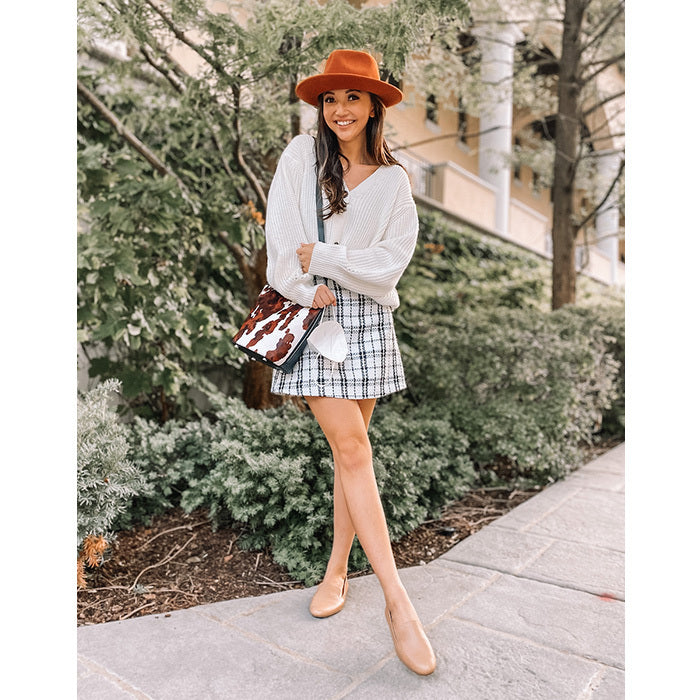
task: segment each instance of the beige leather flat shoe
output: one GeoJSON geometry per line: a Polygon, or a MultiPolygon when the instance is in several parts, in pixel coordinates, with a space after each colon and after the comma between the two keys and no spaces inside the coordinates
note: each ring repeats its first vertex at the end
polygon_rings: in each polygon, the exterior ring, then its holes
{"type": "Polygon", "coordinates": [[[385,614],[391,633],[397,655],[402,662],[411,670],[420,675],[429,675],[436,669],[436,658],[430,643],[419,620],[413,619],[394,625],[390,611],[385,607],[385,614]]]}
{"type": "Polygon", "coordinates": [[[344,606],[347,593],[348,583],[346,576],[340,589],[334,584],[323,581],[319,584],[318,588],[311,601],[309,608],[310,613],[315,617],[320,618],[328,617],[340,611],[344,606]]]}

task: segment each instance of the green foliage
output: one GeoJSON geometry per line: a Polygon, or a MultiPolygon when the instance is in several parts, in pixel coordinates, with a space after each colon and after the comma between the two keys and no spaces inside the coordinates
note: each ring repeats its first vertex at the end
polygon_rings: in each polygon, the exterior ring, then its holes
{"type": "Polygon", "coordinates": [[[448,416],[455,430],[468,434],[471,443],[470,454],[480,468],[492,467],[494,475],[548,482],[565,474],[579,462],[578,446],[601,428],[604,412],[611,408],[620,388],[618,381],[620,363],[609,350],[618,341],[608,333],[620,320],[611,309],[602,314],[595,309],[571,309],[566,307],[555,312],[543,313],[528,309],[463,309],[452,318],[449,326],[424,322],[414,329],[413,345],[404,356],[409,387],[419,403],[433,406],[437,414],[448,416]]]}
{"type": "Polygon", "coordinates": [[[469,17],[465,1],[402,0],[389,6],[358,9],[343,0],[324,3],[293,0],[246,0],[237,8],[246,18],[212,12],[204,0],[191,0],[164,5],[155,3],[81,0],[78,4],[79,80],[144,146],[129,144],[93,105],[81,99],[78,108],[78,208],[82,221],[78,242],[78,337],[90,361],[90,376],[120,378],[125,398],[136,412],[161,419],[192,413],[188,389],[213,368],[225,372],[229,379],[241,375],[244,357],[231,351],[230,339],[249,308],[246,284],[251,284],[250,263],[265,246],[261,224],[267,190],[279,155],[298,127],[299,103],[289,90],[301,77],[317,71],[319,63],[333,48],[362,48],[383,54],[382,69],[400,77],[408,58],[436,37],[454,33],[469,17]],[[166,51],[176,34],[199,37],[190,46],[200,65],[195,76],[187,73],[166,51]],[[128,48],[124,60],[93,60],[100,41],[124,42],[128,48]],[[146,150],[160,162],[160,168],[148,163],[146,150]]]}
{"type": "MultiPolygon", "coordinates": [[[[384,7],[356,9],[346,1],[250,0],[242,4],[250,20],[241,26],[224,14],[211,13],[200,0],[172,3],[163,18],[149,3],[79,0],[79,47],[91,51],[92,37],[127,41],[128,59],[103,63],[81,59],[80,81],[147,146],[170,174],[161,175],[85,101],[78,105],[78,177],[81,226],[78,241],[78,337],[91,360],[91,375],[117,377],[137,417],[129,428],[129,463],[124,428],[105,404],[111,382],[79,404],[79,535],[129,527],[173,506],[208,509],[216,523],[231,522],[242,528],[241,545],[270,548],[278,562],[307,583],[318,581],[327,560],[332,538],[332,462],[327,444],[313,417],[290,406],[264,412],[248,410],[240,401],[212,397],[214,419],[195,418],[187,393],[213,367],[240,376],[244,360],[230,350],[230,337],[247,311],[246,266],[232,255],[233,248],[248,262],[263,246],[264,195],[280,152],[294,133],[298,106],[289,89],[334,48],[363,48],[383,54],[381,70],[420,86],[438,76],[448,90],[444,57],[467,22],[466,2],[399,0],[384,7]],[[166,19],[198,39],[202,68],[196,76],[183,74],[162,50],[173,34],[166,19]]],[[[601,429],[617,434],[624,429],[624,320],[621,308],[562,309],[549,314],[549,265],[538,257],[449,222],[439,214],[422,211],[420,238],[414,259],[400,282],[401,305],[395,316],[414,406],[398,396],[377,406],[370,429],[375,469],[392,539],[407,533],[470,488],[486,484],[552,481],[577,464],[579,444],[601,429]]],[[[351,555],[351,568],[363,568],[368,564],[356,543],[351,555]]],[[[453,52],[450,66],[462,63],[453,52]]]]}
{"type": "Polygon", "coordinates": [[[401,334],[400,339],[410,344],[411,330],[416,323],[433,318],[440,324],[449,324],[452,317],[465,307],[494,306],[547,309],[547,289],[550,272],[547,262],[533,254],[520,250],[516,247],[478,233],[468,226],[451,222],[443,215],[437,212],[419,209],[420,233],[415,254],[400,283],[401,304],[395,315],[401,334]]]}
{"type": "MultiPolygon", "coordinates": [[[[441,216],[421,213],[421,244],[401,284],[402,304],[396,315],[411,398],[394,397],[377,405],[370,429],[375,471],[392,539],[399,538],[471,488],[484,485],[548,483],[568,472],[580,459],[579,446],[600,430],[619,435],[624,427],[624,314],[621,305],[543,311],[544,262],[512,247],[485,239],[465,228],[449,225],[441,216]],[[449,295],[459,284],[464,292],[459,304],[449,295]]],[[[240,402],[210,395],[214,420],[170,421],[163,426],[139,418],[132,424],[131,458],[146,474],[148,484],[122,521],[124,528],[171,507],[208,508],[216,524],[231,523],[243,528],[239,543],[252,548],[270,548],[276,560],[298,578],[312,584],[322,575],[332,542],[332,463],[328,446],[312,415],[289,406],[263,412],[251,411],[240,402]]],[[[368,566],[363,553],[356,542],[349,563],[354,570],[368,566]]]]}
{"type": "MultiPolygon", "coordinates": [[[[238,400],[220,400],[217,408],[218,422],[213,426],[205,420],[186,423],[174,421],[162,427],[142,419],[133,423],[130,452],[135,463],[144,467],[148,484],[123,524],[130,524],[170,506],[181,506],[188,512],[200,507],[207,507],[215,523],[232,522],[244,525],[240,545],[257,549],[270,547],[275,559],[294,576],[313,584],[323,573],[332,545],[333,466],[327,442],[312,415],[289,406],[263,412],[248,409],[238,400]]],[[[449,499],[461,495],[479,481],[468,454],[468,441],[464,435],[455,435],[447,420],[434,418],[427,412],[409,411],[404,404],[400,409],[386,405],[378,407],[370,428],[370,437],[374,444],[374,465],[391,535],[394,540],[415,528],[449,499]]],[[[351,554],[350,567],[360,569],[368,564],[357,542],[351,554]]]]}
{"type": "Polygon", "coordinates": [[[625,433],[625,321],[624,306],[615,304],[611,305],[596,304],[589,307],[567,306],[557,312],[562,316],[567,315],[576,319],[582,333],[591,336],[598,336],[604,344],[606,352],[617,365],[613,386],[612,399],[610,405],[603,411],[601,429],[601,433],[622,438],[625,433]]]}
{"type": "MultiPolygon", "coordinates": [[[[564,475],[580,462],[580,443],[592,440],[608,414],[611,428],[622,409],[621,380],[624,358],[623,318],[621,308],[563,308],[556,312],[501,307],[478,310],[463,309],[451,317],[420,321],[403,356],[411,393],[417,405],[400,396],[378,404],[370,428],[375,470],[391,537],[395,540],[437,514],[441,506],[473,488],[485,485],[548,483],[564,475]]],[[[123,522],[128,525],[173,506],[208,509],[215,523],[234,523],[243,529],[238,543],[251,548],[270,548],[275,559],[299,579],[312,584],[322,575],[332,542],[332,462],[328,445],[313,416],[288,405],[264,412],[247,409],[240,400],[210,396],[217,420],[171,421],[164,426],[142,419],[134,421],[131,434],[131,458],[145,473],[148,484],[123,522]]],[[[350,557],[351,569],[365,568],[367,561],[356,542],[350,557]]]]}
{"type": "MultiPolygon", "coordinates": [[[[97,118],[83,105],[79,110],[81,146],[78,151],[79,181],[84,214],[89,223],[78,235],[78,336],[91,359],[90,376],[113,376],[123,383],[124,397],[136,407],[163,418],[185,407],[186,388],[194,383],[191,373],[215,366],[239,367],[241,360],[229,351],[233,322],[243,317],[247,303],[231,291],[241,286],[240,276],[223,244],[214,233],[225,228],[217,218],[229,212],[228,230],[236,225],[233,208],[220,202],[215,207],[212,181],[202,190],[202,213],[195,215],[173,178],[156,176],[147,164],[136,157],[110,133],[101,134],[97,118]]],[[[104,97],[113,109],[136,114],[145,122],[152,118],[154,130],[168,128],[185,140],[192,136],[178,128],[182,116],[166,104],[148,106],[146,97],[133,93],[129,99],[104,97]]],[[[178,156],[185,162],[184,149],[178,156]]],[[[141,131],[149,133],[145,123],[141,131]]]]}
{"type": "Polygon", "coordinates": [[[162,425],[155,421],[137,417],[129,427],[130,457],[135,466],[144,474],[146,483],[127,511],[117,521],[117,529],[127,529],[139,523],[149,522],[151,518],[164,512],[176,505],[180,505],[183,493],[198,484],[214,466],[211,453],[211,446],[215,440],[216,430],[207,418],[188,422],[171,420],[162,425]]]}
{"type": "Polygon", "coordinates": [[[78,399],[77,410],[77,542],[79,547],[88,535],[107,536],[120,513],[125,511],[133,496],[137,495],[146,484],[138,468],[128,460],[129,445],[127,438],[128,430],[118,419],[116,413],[110,405],[110,397],[119,390],[119,382],[111,378],[78,399]]]}

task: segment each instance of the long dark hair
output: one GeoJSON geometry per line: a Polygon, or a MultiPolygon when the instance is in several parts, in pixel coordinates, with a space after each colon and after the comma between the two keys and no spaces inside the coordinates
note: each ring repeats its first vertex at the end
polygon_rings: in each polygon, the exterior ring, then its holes
{"type": "MultiPolygon", "coordinates": [[[[343,165],[341,158],[347,162],[347,158],[341,153],[336,135],[326,124],[323,113],[323,92],[318,99],[318,116],[316,146],[316,164],[319,182],[329,201],[329,207],[322,217],[326,219],[335,213],[343,213],[346,209],[346,193],[343,178],[343,165]]],[[[366,148],[370,159],[380,166],[391,165],[401,165],[392,155],[383,136],[384,120],[386,109],[380,98],[369,92],[375,116],[369,118],[366,127],[366,148]]]]}

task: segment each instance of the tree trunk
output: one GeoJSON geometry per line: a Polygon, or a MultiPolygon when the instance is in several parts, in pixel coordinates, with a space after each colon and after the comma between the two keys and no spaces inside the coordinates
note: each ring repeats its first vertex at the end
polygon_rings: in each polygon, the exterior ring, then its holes
{"type": "MultiPolygon", "coordinates": [[[[270,392],[272,369],[261,363],[248,359],[245,372],[242,398],[248,408],[262,409],[281,405],[283,398],[270,392]]],[[[235,244],[232,248],[245,281],[249,305],[252,308],[256,301],[261,290],[266,282],[266,270],[267,258],[265,245],[260,249],[254,251],[250,259],[245,256],[241,247],[235,244]]]]}
{"type": "Polygon", "coordinates": [[[574,203],[574,187],[580,126],[579,111],[579,101],[581,90],[580,70],[581,54],[581,29],[586,0],[565,0],[564,26],[558,84],[558,109],[556,122],[555,155],[552,192],[553,202],[553,225],[552,234],[553,252],[552,275],[552,309],[556,309],[568,303],[576,303],[575,239],[577,231],[573,223],[574,203]]]}

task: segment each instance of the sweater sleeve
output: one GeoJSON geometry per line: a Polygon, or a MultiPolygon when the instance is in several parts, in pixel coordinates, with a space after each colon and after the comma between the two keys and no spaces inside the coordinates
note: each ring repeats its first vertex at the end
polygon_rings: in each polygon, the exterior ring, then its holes
{"type": "Polygon", "coordinates": [[[405,195],[397,198],[401,203],[392,213],[381,241],[364,249],[349,249],[346,245],[322,243],[315,243],[309,268],[309,273],[331,278],[347,289],[367,295],[382,303],[391,295],[412,257],[415,249],[419,224],[415,205],[410,194],[408,183],[408,200],[405,195]]]}
{"type": "Polygon", "coordinates": [[[304,173],[304,163],[299,153],[301,137],[297,137],[286,147],[281,156],[269,190],[265,229],[267,252],[267,266],[266,271],[268,283],[280,293],[292,301],[308,307],[312,305],[318,284],[314,286],[312,274],[302,272],[296,253],[300,243],[309,241],[303,224],[300,206],[300,196],[301,183],[304,173]]]}

